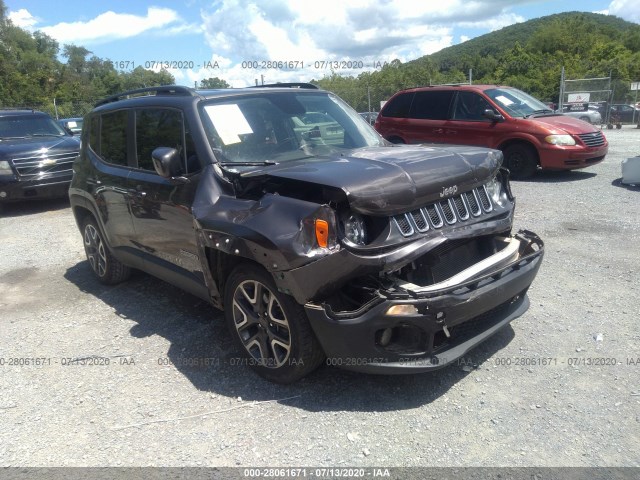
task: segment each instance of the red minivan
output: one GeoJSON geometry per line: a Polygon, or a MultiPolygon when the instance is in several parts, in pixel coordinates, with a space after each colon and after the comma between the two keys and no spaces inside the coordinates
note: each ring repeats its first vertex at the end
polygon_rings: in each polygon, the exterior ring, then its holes
{"type": "Polygon", "coordinates": [[[389,141],[396,143],[440,143],[474,145],[499,149],[504,153],[505,163],[513,178],[525,178],[534,174],[538,167],[547,170],[560,170],[584,168],[602,161],[608,151],[608,143],[602,131],[584,121],[553,112],[543,103],[515,88],[496,85],[458,85],[454,86],[434,86],[409,89],[398,92],[384,105],[375,123],[376,130],[389,141]]]}

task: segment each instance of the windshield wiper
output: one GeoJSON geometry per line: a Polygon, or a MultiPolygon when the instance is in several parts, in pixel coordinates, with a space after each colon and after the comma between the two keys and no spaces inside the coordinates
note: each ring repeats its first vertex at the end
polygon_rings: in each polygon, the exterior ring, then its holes
{"type": "Polygon", "coordinates": [[[60,137],[64,135],[49,133],[33,133],[35,134],[30,134],[31,137],[52,137],[50,136],[56,137],[60,137]]]}
{"type": "Polygon", "coordinates": [[[232,161],[226,162],[220,162],[218,163],[222,166],[258,166],[273,165],[277,165],[278,163],[274,161],[270,160],[264,160],[266,161],[258,162],[236,162],[232,161]]]}
{"type": "Polygon", "coordinates": [[[549,109],[543,109],[539,110],[536,110],[524,116],[523,118],[528,118],[534,115],[549,113],[555,113],[551,110],[549,109]]]}
{"type": "Polygon", "coordinates": [[[222,160],[218,162],[220,166],[254,166],[277,165],[277,162],[271,160],[267,160],[260,162],[235,161],[231,161],[224,153],[221,148],[212,148],[213,152],[222,160]]]}

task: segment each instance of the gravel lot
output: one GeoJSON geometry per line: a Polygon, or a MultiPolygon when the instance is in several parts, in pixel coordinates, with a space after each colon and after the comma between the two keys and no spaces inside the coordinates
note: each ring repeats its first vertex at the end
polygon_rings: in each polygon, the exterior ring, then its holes
{"type": "Polygon", "coordinates": [[[533,230],[546,241],[546,257],[530,292],[531,310],[455,365],[431,374],[408,376],[374,376],[352,373],[326,366],[293,386],[278,386],[260,379],[246,367],[233,364],[235,356],[219,311],[167,284],[140,273],[118,287],[104,287],[92,278],[67,201],[8,206],[0,219],[0,466],[332,466],[640,466],[640,289],[640,188],[620,186],[620,161],[640,153],[640,130],[627,126],[620,130],[605,130],[611,149],[604,163],[578,172],[540,174],[533,180],[512,183],[518,202],[515,227],[533,230]],[[100,364],[69,364],[68,358],[107,357],[100,364]],[[210,359],[211,366],[201,365],[202,358],[210,359]]]}

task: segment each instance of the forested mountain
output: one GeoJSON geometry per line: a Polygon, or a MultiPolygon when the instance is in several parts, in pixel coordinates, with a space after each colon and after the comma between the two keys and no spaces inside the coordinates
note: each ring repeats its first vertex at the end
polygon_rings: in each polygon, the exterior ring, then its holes
{"type": "MultiPolygon", "coordinates": [[[[570,12],[543,17],[510,26],[406,63],[395,60],[372,72],[364,72],[357,76],[347,77],[335,73],[315,81],[321,87],[335,92],[360,111],[379,110],[381,102],[400,89],[433,84],[468,82],[471,70],[473,83],[496,83],[518,87],[545,101],[558,101],[561,68],[565,66],[566,78],[571,79],[611,76],[615,102],[628,102],[634,100],[636,92],[629,91],[630,83],[640,81],[640,26],[615,17],[592,13],[570,12]]],[[[131,71],[120,70],[110,61],[98,57],[82,46],[63,45],[41,32],[32,33],[13,25],[7,17],[4,2],[0,0],[0,107],[23,106],[37,107],[52,112],[54,98],[59,116],[74,116],[86,113],[96,99],[128,89],[175,83],[174,77],[166,71],[155,72],[138,67],[131,71]]],[[[229,86],[223,79],[203,80],[202,85],[208,88],[229,86]]]]}
{"type": "Polygon", "coordinates": [[[334,75],[323,78],[314,83],[337,93],[359,110],[379,109],[379,100],[385,100],[398,89],[433,84],[468,82],[471,69],[473,83],[505,84],[522,89],[545,101],[558,102],[561,69],[564,65],[567,79],[575,79],[611,76],[615,101],[628,102],[634,99],[635,92],[629,91],[631,81],[640,81],[640,25],[628,22],[616,17],[592,13],[570,12],[538,18],[510,26],[406,63],[394,61],[373,73],[363,73],[355,77],[344,78],[334,75]]]}

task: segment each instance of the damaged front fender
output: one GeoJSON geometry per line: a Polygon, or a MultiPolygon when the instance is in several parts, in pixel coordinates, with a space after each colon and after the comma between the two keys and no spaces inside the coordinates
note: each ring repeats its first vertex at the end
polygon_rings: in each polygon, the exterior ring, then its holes
{"type": "Polygon", "coordinates": [[[296,268],[339,250],[334,239],[327,248],[319,247],[316,239],[315,220],[326,220],[335,238],[335,216],[330,207],[276,195],[268,194],[258,201],[242,200],[224,197],[209,210],[201,209],[195,218],[196,228],[202,235],[205,246],[228,254],[240,256],[257,262],[269,271],[296,268]]]}

